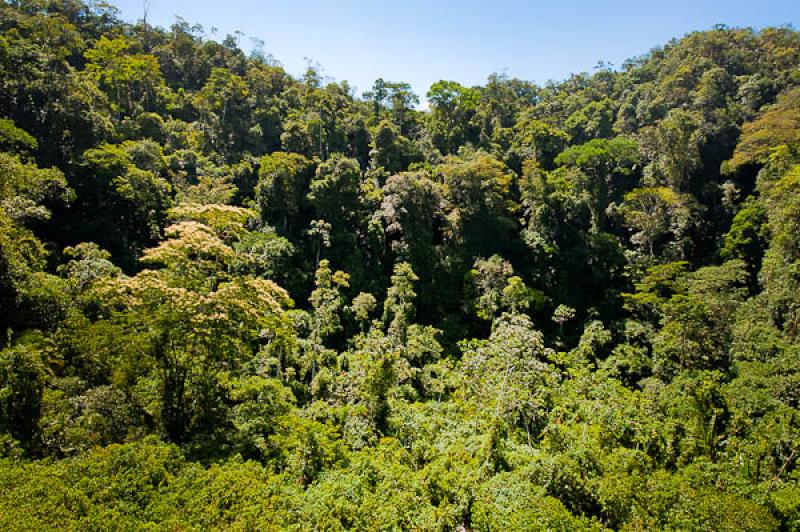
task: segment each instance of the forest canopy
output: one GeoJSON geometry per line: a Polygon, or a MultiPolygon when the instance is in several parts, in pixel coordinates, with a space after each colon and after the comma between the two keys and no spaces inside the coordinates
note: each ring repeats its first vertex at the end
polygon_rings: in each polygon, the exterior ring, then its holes
{"type": "Polygon", "coordinates": [[[112,5],[77,0],[14,0],[0,3],[0,524],[3,530],[277,530],[643,530],[800,530],[800,33],[789,27],[713,28],[676,39],[614,69],[604,67],[542,85],[497,74],[473,88],[445,79],[430,86],[424,111],[408,82],[379,79],[361,95],[346,82],[329,82],[313,67],[297,78],[259,50],[247,55],[232,35],[218,42],[181,18],[169,28],[121,21],[112,5]]]}

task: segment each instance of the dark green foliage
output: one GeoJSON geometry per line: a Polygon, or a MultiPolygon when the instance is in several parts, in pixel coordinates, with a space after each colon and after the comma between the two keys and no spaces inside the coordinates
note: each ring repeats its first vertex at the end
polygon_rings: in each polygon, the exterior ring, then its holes
{"type": "Polygon", "coordinates": [[[348,82],[327,83],[315,67],[295,79],[257,48],[248,58],[231,36],[218,43],[181,18],[169,29],[120,22],[109,5],[72,0],[0,2],[0,528],[10,530],[166,529],[171,530],[798,530],[800,506],[800,35],[790,28],[715,29],[688,35],[614,69],[603,68],[544,86],[495,74],[482,87],[441,80],[430,87],[426,112],[408,84],[380,79],[359,99],[348,82]]]}

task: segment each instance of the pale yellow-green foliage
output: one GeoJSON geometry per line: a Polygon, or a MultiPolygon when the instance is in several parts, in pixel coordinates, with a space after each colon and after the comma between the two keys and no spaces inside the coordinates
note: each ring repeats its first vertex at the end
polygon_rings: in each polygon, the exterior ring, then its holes
{"type": "Polygon", "coordinates": [[[183,221],[168,227],[165,232],[168,238],[157,246],[145,251],[141,260],[146,263],[158,263],[170,266],[198,260],[209,260],[222,263],[233,258],[234,252],[210,227],[201,223],[192,221],[183,221]]]}
{"type": "Polygon", "coordinates": [[[246,231],[245,225],[248,221],[256,218],[257,214],[254,210],[230,205],[216,204],[182,203],[168,211],[169,217],[178,222],[192,221],[204,224],[212,228],[225,239],[234,238],[240,238],[246,231]]]}

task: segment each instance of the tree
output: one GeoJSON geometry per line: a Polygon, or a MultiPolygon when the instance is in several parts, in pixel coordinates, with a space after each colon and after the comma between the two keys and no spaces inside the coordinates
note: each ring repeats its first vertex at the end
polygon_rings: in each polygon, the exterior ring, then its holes
{"type": "Polygon", "coordinates": [[[196,105],[201,115],[203,130],[207,142],[213,150],[218,150],[225,155],[231,155],[240,151],[246,147],[251,125],[250,108],[248,104],[249,89],[245,80],[227,69],[221,68],[213,68],[206,83],[196,96],[196,105]]]}
{"type": "Polygon", "coordinates": [[[22,154],[29,153],[38,147],[38,143],[35,138],[25,131],[15,126],[13,120],[2,118],[0,121],[0,150],[11,152],[17,152],[22,154]]]}
{"type": "Polygon", "coordinates": [[[699,168],[701,164],[699,147],[701,142],[700,120],[694,113],[674,108],[657,126],[642,131],[640,141],[645,159],[650,161],[645,170],[645,176],[650,184],[669,187],[679,193],[687,191],[693,172],[699,168]]]}
{"type": "Polygon", "coordinates": [[[395,345],[400,345],[405,343],[407,329],[414,312],[414,300],[417,296],[413,285],[419,279],[412,269],[410,263],[396,263],[391,280],[391,285],[387,292],[386,298],[384,302],[383,322],[388,324],[388,333],[395,345]]]}
{"type": "Polygon", "coordinates": [[[153,243],[159,237],[166,222],[166,213],[171,203],[171,185],[162,177],[165,169],[162,149],[153,141],[127,141],[120,144],[105,144],[87,151],[84,155],[84,178],[76,184],[76,191],[87,218],[91,218],[90,223],[76,229],[86,240],[90,240],[90,234],[104,235],[97,243],[111,251],[114,256],[124,258],[128,265],[143,248],[153,243]]]}
{"type": "Polygon", "coordinates": [[[654,342],[654,359],[657,373],[670,376],[676,372],[690,370],[712,370],[727,371],[730,363],[731,327],[736,308],[745,299],[747,274],[744,263],[740,261],[730,261],[722,265],[702,268],[688,275],[685,293],[674,294],[663,306],[665,317],[664,325],[654,342]]]}
{"type": "Polygon", "coordinates": [[[85,292],[96,282],[103,279],[117,277],[122,273],[120,269],[112,263],[110,254],[93,243],[81,243],[76,246],[64,248],[64,255],[72,260],[58,267],[58,272],[69,280],[78,294],[85,292]]]}
{"type": "Polygon", "coordinates": [[[624,191],[623,178],[634,175],[640,163],[639,145],[634,140],[624,137],[616,137],[612,140],[596,139],[582,145],[569,148],[560,154],[555,160],[556,164],[572,167],[580,171],[577,177],[581,187],[588,196],[588,203],[592,218],[592,231],[599,232],[605,229],[605,212],[610,202],[624,191]]]}
{"type": "Polygon", "coordinates": [[[400,130],[387,120],[383,120],[376,127],[372,135],[372,148],[370,152],[371,165],[375,168],[382,167],[389,172],[398,172],[406,169],[410,164],[419,160],[420,155],[410,140],[400,134],[400,130]]]}
{"type": "Polygon", "coordinates": [[[419,103],[419,98],[412,92],[410,84],[403,82],[388,82],[380,78],[375,81],[371,90],[364,93],[364,99],[371,102],[373,116],[376,121],[381,119],[388,110],[395,126],[399,128],[402,133],[407,133],[406,117],[415,105],[419,103]]]}
{"type": "Polygon", "coordinates": [[[38,447],[39,421],[42,412],[42,400],[47,376],[46,369],[39,350],[32,346],[21,345],[0,351],[0,433],[8,434],[28,451],[33,451],[38,447]]]}
{"type": "Polygon", "coordinates": [[[409,262],[417,273],[422,274],[423,280],[432,278],[435,257],[432,251],[439,235],[437,230],[444,218],[441,187],[424,173],[416,172],[406,172],[388,177],[383,188],[383,197],[380,208],[380,213],[385,225],[385,234],[393,255],[397,260],[409,262]]]}
{"type": "Polygon", "coordinates": [[[85,56],[87,61],[86,72],[108,95],[118,112],[124,115],[131,115],[154,108],[158,98],[164,89],[164,83],[157,59],[153,55],[128,53],[132,46],[131,42],[124,37],[110,39],[102,35],[93,48],[86,51],[85,56]]]}
{"type": "Polygon", "coordinates": [[[753,280],[761,267],[764,251],[767,246],[768,239],[767,228],[767,213],[764,204],[751,197],[743,203],[741,208],[734,217],[729,230],[724,236],[723,246],[720,254],[724,260],[739,259],[743,260],[746,264],[753,280]]]}
{"type": "Polygon", "coordinates": [[[553,313],[552,321],[558,325],[560,334],[563,333],[563,328],[564,324],[575,318],[576,313],[575,309],[566,305],[561,304],[556,307],[553,313]]]}
{"type": "MultiPolygon", "coordinates": [[[[72,194],[62,173],[55,168],[43,169],[32,163],[26,163],[17,157],[6,153],[0,153],[0,305],[5,310],[0,318],[0,329],[5,337],[0,340],[1,347],[12,337],[12,328],[44,325],[43,321],[37,318],[38,310],[34,293],[43,287],[43,278],[34,275],[44,270],[47,252],[42,242],[30,228],[49,219],[51,215],[50,207],[69,200],[72,194]]],[[[58,317],[51,314],[50,318],[58,317]]]]}
{"type": "Polygon", "coordinates": [[[228,372],[234,372],[251,357],[261,331],[268,330],[275,339],[290,333],[282,308],[292,303],[285,291],[271,281],[242,276],[227,280],[223,266],[233,260],[235,253],[209,227],[195,222],[182,222],[168,229],[169,238],[157,247],[147,250],[143,257],[144,262],[163,265],[160,269],[146,269],[134,276],[116,279],[99,288],[109,303],[112,321],[127,329],[132,337],[131,350],[127,356],[143,359],[144,366],[131,368],[144,389],[148,380],[154,379],[158,387],[158,410],[151,413],[159,419],[164,434],[173,441],[181,442],[201,431],[212,431],[216,428],[221,389],[220,382],[228,372]]]}
{"type": "Polygon", "coordinates": [[[466,142],[475,140],[470,121],[476,110],[480,95],[479,91],[473,88],[464,87],[457,82],[440,80],[432,85],[426,95],[432,110],[429,120],[433,143],[443,154],[454,154],[458,146],[466,142]]]}
{"type": "Polygon", "coordinates": [[[540,306],[544,299],[544,295],[541,291],[531,288],[526,285],[521,277],[517,276],[513,276],[508,279],[507,285],[502,289],[502,296],[501,300],[504,308],[513,313],[520,313],[527,310],[532,306],[540,306]]]}
{"type": "Polygon", "coordinates": [[[797,200],[797,192],[800,188],[800,165],[794,164],[788,150],[778,148],[760,180],[759,188],[764,197],[768,216],[768,226],[771,236],[759,276],[775,324],[790,338],[797,338],[800,333],[800,316],[797,295],[798,278],[795,273],[795,266],[800,255],[792,235],[796,234],[800,220],[800,205],[797,200]]]}
{"type": "Polygon", "coordinates": [[[8,153],[0,153],[0,200],[3,214],[17,223],[23,223],[47,219],[50,215],[49,203],[70,199],[71,195],[67,182],[62,172],[55,168],[42,169],[32,163],[25,162],[18,157],[8,153]]]}
{"type": "Polygon", "coordinates": [[[336,232],[346,231],[348,223],[352,221],[359,208],[360,170],[358,162],[337,154],[318,166],[314,178],[311,182],[308,195],[309,200],[318,215],[330,223],[336,232]]]}
{"type": "Polygon", "coordinates": [[[574,142],[586,142],[594,139],[610,137],[612,132],[613,112],[612,103],[607,97],[602,100],[590,102],[584,107],[576,111],[569,116],[565,123],[565,129],[570,135],[574,142]]]}
{"type": "Polygon", "coordinates": [[[545,122],[529,117],[523,117],[514,124],[514,137],[510,150],[510,156],[519,160],[519,167],[514,169],[520,171],[524,162],[530,160],[534,160],[544,169],[551,170],[554,160],[563,149],[567,147],[569,137],[566,133],[545,122]]]}
{"type": "Polygon", "coordinates": [[[621,208],[626,226],[638,231],[631,236],[631,242],[639,246],[642,251],[646,252],[650,259],[655,258],[656,245],[664,236],[668,235],[672,236],[672,244],[677,248],[678,254],[677,258],[684,258],[685,243],[681,241],[685,239],[693,221],[697,207],[690,195],[677,193],[665,186],[655,188],[638,188],[626,194],[624,203],[621,208]]]}
{"type": "Polygon", "coordinates": [[[236,432],[235,440],[238,448],[246,455],[264,461],[276,453],[273,442],[269,440],[276,434],[278,421],[284,416],[288,415],[293,406],[294,398],[290,391],[277,380],[269,379],[259,376],[251,376],[234,382],[230,398],[237,403],[232,410],[232,423],[236,432]]]}
{"type": "Polygon", "coordinates": [[[475,429],[496,420],[506,427],[518,427],[524,430],[529,442],[544,425],[546,413],[549,406],[548,387],[552,385],[556,376],[546,361],[546,354],[541,333],[535,330],[529,318],[518,314],[503,314],[495,323],[488,341],[467,341],[462,347],[464,354],[461,366],[463,386],[459,394],[471,403],[471,413],[475,418],[475,429]]]}
{"type": "Polygon", "coordinates": [[[259,180],[256,189],[256,196],[260,209],[262,222],[275,224],[285,234],[293,234],[292,229],[296,229],[299,222],[298,217],[305,203],[305,195],[312,177],[313,163],[300,154],[276,152],[261,158],[259,162],[259,180]]]}
{"type": "Polygon", "coordinates": [[[731,158],[722,169],[732,171],[749,164],[762,165],[767,163],[773,150],[780,146],[796,147],[800,145],[800,89],[795,88],[779,96],[774,104],[766,107],[755,120],[745,123],[742,127],[741,137],[731,158]]]}
{"type": "Polygon", "coordinates": [[[515,224],[511,214],[517,209],[511,195],[511,187],[514,177],[512,172],[501,162],[481,152],[477,152],[464,158],[448,157],[438,170],[443,175],[443,189],[452,240],[459,244],[463,243],[469,251],[476,255],[492,255],[496,250],[497,236],[511,230],[515,224]]]}
{"type": "Polygon", "coordinates": [[[323,247],[328,248],[331,246],[331,242],[330,238],[332,225],[324,220],[312,220],[310,227],[307,231],[308,236],[312,238],[313,244],[315,260],[317,267],[320,263],[321,252],[323,247]]]}
{"type": "Polygon", "coordinates": [[[377,304],[377,300],[372,294],[361,292],[353,299],[350,308],[359,324],[361,329],[362,334],[365,333],[365,328],[370,316],[376,308],[377,304]]]}
{"type": "Polygon", "coordinates": [[[322,260],[316,272],[315,288],[312,292],[309,301],[313,308],[310,340],[312,353],[311,376],[312,381],[316,375],[317,367],[317,349],[323,346],[325,340],[332,335],[340,331],[342,327],[339,314],[344,305],[344,300],[340,289],[349,287],[349,276],[341,271],[332,272],[329,261],[322,260]]]}
{"type": "Polygon", "coordinates": [[[509,283],[514,271],[510,262],[504,260],[498,255],[494,255],[488,259],[477,258],[469,275],[472,283],[475,296],[473,307],[479,318],[492,322],[502,307],[503,291],[509,283]]]}

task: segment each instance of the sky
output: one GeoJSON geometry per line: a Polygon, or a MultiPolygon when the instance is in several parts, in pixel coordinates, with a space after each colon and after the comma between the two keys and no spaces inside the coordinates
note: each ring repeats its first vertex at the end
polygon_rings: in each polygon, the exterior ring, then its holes
{"type": "Polygon", "coordinates": [[[716,24],[761,28],[773,25],[800,27],[800,0],[554,0],[395,0],[391,2],[383,0],[113,0],[123,20],[133,22],[143,17],[144,5],[148,4],[148,23],[168,28],[178,15],[193,24],[202,24],[208,37],[220,40],[238,30],[244,34],[239,43],[246,51],[252,48],[253,37],[264,42],[264,51],[279,61],[291,74],[298,75],[305,71],[308,59],[322,67],[323,74],[337,81],[346,80],[361,94],[380,76],[388,81],[407,81],[422,99],[432,83],[445,78],[470,86],[484,83],[492,72],[541,83],[568,78],[571,73],[588,72],[601,60],[618,67],[626,60],[692,31],[708,29],[716,24]]]}

